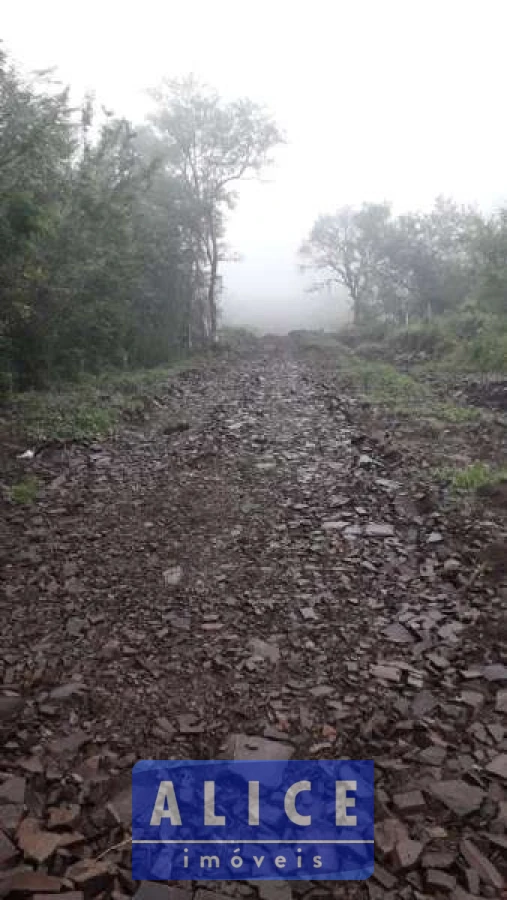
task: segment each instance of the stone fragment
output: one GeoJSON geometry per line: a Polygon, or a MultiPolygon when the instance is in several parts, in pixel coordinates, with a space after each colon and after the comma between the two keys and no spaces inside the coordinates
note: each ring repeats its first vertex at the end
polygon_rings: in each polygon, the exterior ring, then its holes
{"type": "Polygon", "coordinates": [[[0,722],[6,722],[19,716],[24,706],[24,701],[21,697],[13,696],[2,696],[0,699],[0,722]]]}
{"type": "Polygon", "coordinates": [[[3,831],[0,831],[0,866],[5,866],[11,863],[16,858],[18,851],[16,847],[9,838],[3,831]]]}
{"type": "Polygon", "coordinates": [[[231,758],[238,760],[288,760],[293,756],[294,748],[288,743],[284,743],[280,741],[273,741],[260,737],[255,737],[242,734],[236,734],[231,736],[227,746],[231,758]]]}
{"type": "Polygon", "coordinates": [[[80,636],[82,631],[85,629],[88,624],[87,620],[84,618],[76,616],[71,616],[67,622],[66,629],[67,633],[71,636],[75,637],[80,636]]]}
{"type": "Polygon", "coordinates": [[[21,823],[18,829],[17,836],[18,845],[23,851],[25,857],[35,861],[40,864],[48,860],[53,854],[59,845],[59,835],[52,832],[41,830],[38,821],[30,817],[26,817],[21,823]]]}
{"type": "Polygon", "coordinates": [[[97,861],[90,859],[78,861],[66,870],[65,876],[72,881],[87,895],[96,895],[103,891],[108,891],[113,882],[113,873],[109,864],[104,861],[97,861]]]}
{"type": "Polygon", "coordinates": [[[72,804],[67,806],[53,807],[49,809],[49,818],[47,827],[50,829],[55,829],[68,827],[75,824],[80,815],[81,810],[78,804],[72,804]]]}
{"type": "MultiPolygon", "coordinates": [[[[292,896],[291,884],[287,882],[281,881],[262,881],[256,882],[259,896],[262,900],[291,900],[292,896]]],[[[212,900],[224,900],[223,895],[218,895],[212,900]]],[[[208,898],[202,898],[202,900],[208,900],[208,898]]]]}
{"type": "Polygon", "coordinates": [[[446,872],[436,869],[428,869],[426,872],[426,886],[435,891],[453,891],[456,886],[456,878],[446,872]]]}
{"type": "Polygon", "coordinates": [[[424,847],[422,843],[418,841],[409,839],[404,839],[397,844],[394,853],[394,860],[397,866],[402,869],[409,869],[414,867],[418,862],[422,854],[424,847]]]}
{"type": "Polygon", "coordinates": [[[410,838],[406,827],[400,820],[393,818],[388,818],[378,823],[375,827],[375,849],[383,858],[392,854],[398,842],[410,838]]]}
{"type": "Polygon", "coordinates": [[[53,756],[74,756],[90,739],[90,735],[80,729],[79,730],[50,742],[48,748],[48,752],[53,756]]]}
{"type": "Polygon", "coordinates": [[[497,890],[502,890],[504,886],[504,878],[495,866],[491,862],[476,846],[470,839],[463,839],[460,844],[460,852],[467,862],[479,875],[482,881],[493,886],[497,890]]]}
{"type": "Polygon", "coordinates": [[[11,776],[2,783],[0,783],[0,804],[6,803],[13,804],[23,804],[24,802],[26,786],[26,779],[18,776],[11,776]]]}
{"type": "Polygon", "coordinates": [[[507,688],[497,690],[495,708],[497,712],[503,713],[507,713],[507,688]]]}
{"type": "Polygon", "coordinates": [[[434,695],[429,690],[423,689],[415,697],[412,706],[413,715],[418,718],[421,718],[431,713],[438,704],[438,702],[434,695]]]}
{"type": "Polygon", "coordinates": [[[134,896],[133,900],[191,900],[192,895],[191,891],[186,891],[173,887],[167,887],[167,885],[156,882],[144,881],[140,884],[134,896]]]}
{"type": "Polygon", "coordinates": [[[318,685],[310,689],[310,694],[314,697],[319,698],[332,695],[335,693],[335,689],[329,685],[318,685]]]}
{"type": "Polygon", "coordinates": [[[49,695],[51,700],[64,700],[80,694],[87,689],[85,685],[76,681],[73,681],[63,684],[52,690],[49,695]]]}
{"type": "Polygon", "coordinates": [[[23,815],[23,811],[26,783],[24,778],[17,776],[10,776],[6,781],[0,784],[0,827],[4,830],[11,833],[15,831],[23,815]]]}
{"type": "Polygon", "coordinates": [[[250,641],[249,646],[255,656],[257,656],[267,660],[274,665],[280,660],[280,650],[277,644],[265,641],[257,638],[254,638],[250,641]]]}
{"type": "Polygon", "coordinates": [[[397,878],[393,874],[388,871],[375,860],[375,866],[373,876],[386,890],[393,890],[397,883],[397,878]]]}
{"type": "MultiPolygon", "coordinates": [[[[85,900],[85,894],[81,891],[65,891],[64,893],[59,895],[59,900],[85,900]]],[[[40,893],[32,895],[31,900],[55,900],[55,894],[40,893]]],[[[113,893],[112,896],[112,900],[120,900],[120,898],[113,893]]]]}
{"type": "Polygon", "coordinates": [[[499,664],[492,664],[484,667],[482,671],[482,675],[489,681],[494,682],[507,681],[507,666],[503,664],[497,663],[499,664]]]}
{"type": "Polygon", "coordinates": [[[116,822],[126,828],[130,827],[132,819],[132,792],[130,787],[118,793],[107,805],[107,808],[110,812],[116,822]]]}
{"type": "Polygon", "coordinates": [[[447,851],[428,851],[423,854],[422,863],[423,867],[433,869],[448,869],[454,864],[456,857],[455,853],[447,851]]]}
{"type": "Polygon", "coordinates": [[[180,733],[185,735],[198,734],[204,732],[204,726],[198,719],[194,713],[185,713],[177,716],[179,731],[180,733]]]}
{"type": "Polygon", "coordinates": [[[450,896],[450,900],[479,900],[479,897],[477,895],[470,893],[459,886],[456,886],[450,896]]]}
{"type": "Polygon", "coordinates": [[[366,524],[365,531],[366,536],[377,537],[389,537],[394,535],[394,529],[392,525],[385,523],[370,523],[366,524]]]}
{"type": "Polygon", "coordinates": [[[173,587],[178,585],[182,579],[183,575],[183,571],[181,566],[177,565],[167,569],[163,572],[163,576],[164,584],[168,587],[173,587]]]}
{"type": "Polygon", "coordinates": [[[503,753],[495,757],[486,767],[486,771],[490,774],[496,775],[501,778],[507,780],[507,753],[503,753]]]}
{"type": "Polygon", "coordinates": [[[460,700],[467,705],[475,709],[479,709],[483,705],[484,701],[484,695],[480,692],[467,689],[461,690],[460,700]]]}
{"type": "Polygon", "coordinates": [[[446,758],[447,752],[446,748],[436,744],[434,744],[420,751],[419,758],[422,763],[426,765],[437,766],[441,766],[446,758]]]}
{"type": "Polygon", "coordinates": [[[299,610],[301,615],[305,621],[317,621],[318,617],[313,607],[304,607],[299,610]]]}
{"type": "Polygon", "coordinates": [[[383,631],[384,636],[394,643],[413,643],[414,639],[410,632],[402,624],[394,623],[385,628],[383,631]]]}
{"type": "Polygon", "coordinates": [[[379,679],[396,683],[400,683],[401,677],[400,671],[397,667],[381,664],[370,666],[370,672],[372,676],[379,679]]]}
{"type": "Polygon", "coordinates": [[[20,768],[27,772],[31,774],[42,774],[44,770],[44,767],[41,760],[38,756],[34,755],[20,760],[18,764],[20,768]]]}
{"type": "Polygon", "coordinates": [[[426,806],[424,798],[420,790],[414,790],[409,792],[394,794],[393,801],[395,806],[399,812],[403,814],[416,813],[424,811],[426,806]]]}
{"type": "Polygon", "coordinates": [[[430,792],[459,817],[468,815],[475,811],[479,810],[485,795],[483,790],[462,780],[449,780],[440,782],[436,782],[429,787],[430,792]]]}
{"type": "Polygon", "coordinates": [[[56,894],[61,891],[64,884],[61,878],[47,874],[43,872],[39,872],[20,870],[11,874],[6,880],[1,882],[0,886],[3,896],[7,897],[19,895],[41,893],[56,894]]]}

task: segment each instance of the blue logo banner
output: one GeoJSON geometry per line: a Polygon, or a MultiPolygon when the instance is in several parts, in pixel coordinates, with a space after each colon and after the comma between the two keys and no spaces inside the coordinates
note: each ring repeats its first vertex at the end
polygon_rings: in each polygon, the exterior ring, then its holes
{"type": "Polygon", "coordinates": [[[374,868],[374,766],[371,760],[210,761],[144,760],[134,766],[132,777],[132,872],[134,880],[240,880],[263,879],[357,880],[369,878],[374,868]]]}

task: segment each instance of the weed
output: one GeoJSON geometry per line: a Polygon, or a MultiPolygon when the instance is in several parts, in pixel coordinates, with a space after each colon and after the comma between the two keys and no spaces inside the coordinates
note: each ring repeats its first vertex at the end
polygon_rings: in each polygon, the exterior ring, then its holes
{"type": "Polygon", "coordinates": [[[27,476],[15,484],[10,489],[10,494],[11,498],[15,503],[22,504],[27,504],[31,503],[37,498],[41,485],[40,479],[38,477],[31,475],[32,476],[27,476]]]}
{"type": "Polygon", "coordinates": [[[448,483],[452,490],[457,491],[475,491],[486,486],[493,486],[507,480],[507,468],[495,469],[484,463],[480,462],[476,462],[465,468],[461,469],[444,468],[436,471],[435,475],[437,479],[448,483]]]}

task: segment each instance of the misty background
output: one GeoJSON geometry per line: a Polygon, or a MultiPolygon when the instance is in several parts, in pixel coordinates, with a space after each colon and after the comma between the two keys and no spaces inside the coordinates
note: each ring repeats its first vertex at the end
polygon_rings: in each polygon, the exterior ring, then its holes
{"type": "Polygon", "coordinates": [[[191,73],[214,86],[226,100],[243,94],[270,107],[288,142],[276,152],[276,163],[261,181],[240,184],[238,208],[230,215],[227,238],[232,251],[242,259],[224,266],[224,312],[226,321],[275,331],[303,327],[332,327],[349,314],[346,300],[340,296],[307,294],[296,256],[316,217],[343,205],[390,199],[396,212],[430,207],[438,193],[491,210],[505,200],[506,125],[503,109],[506,10],[504,2],[429,2],[417,4],[399,0],[342,2],[322,0],[297,8],[293,3],[258,1],[252,9],[230,0],[179,5],[149,0],[130,8],[116,0],[92,0],[80,8],[61,0],[3,5],[2,36],[6,48],[25,69],[56,67],[62,82],[69,83],[76,103],[91,89],[102,103],[135,121],[142,119],[151,105],[145,91],[165,77],[191,73]]]}

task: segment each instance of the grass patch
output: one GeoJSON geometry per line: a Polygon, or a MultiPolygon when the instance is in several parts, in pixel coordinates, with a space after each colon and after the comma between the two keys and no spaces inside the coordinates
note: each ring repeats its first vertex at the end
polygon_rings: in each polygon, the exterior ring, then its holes
{"type": "Polygon", "coordinates": [[[10,487],[10,496],[13,502],[20,504],[28,504],[35,501],[41,487],[41,481],[37,476],[29,475],[10,487]]]}
{"type": "Polygon", "coordinates": [[[459,469],[446,468],[439,470],[435,473],[438,480],[448,483],[453,491],[465,491],[470,492],[475,491],[486,486],[494,486],[507,480],[507,468],[495,469],[484,463],[480,462],[476,462],[465,468],[459,469]]]}
{"type": "Polygon", "coordinates": [[[420,403],[429,396],[430,392],[427,386],[417,381],[410,376],[399,372],[388,363],[365,360],[358,356],[338,358],[338,369],[353,388],[377,402],[393,406],[405,407],[420,403]]]}
{"type": "Polygon", "coordinates": [[[469,422],[478,421],[481,417],[481,413],[480,409],[473,407],[457,406],[450,404],[440,403],[436,403],[433,409],[433,413],[437,418],[450,424],[464,424],[469,422]]]}
{"type": "Polygon", "coordinates": [[[170,368],[104,373],[97,376],[85,376],[77,383],[62,385],[50,391],[31,391],[13,395],[1,413],[0,431],[9,433],[32,444],[38,444],[48,440],[95,440],[111,436],[118,428],[122,421],[141,421],[148,409],[152,398],[165,394],[170,375],[178,370],[196,365],[196,359],[183,361],[170,368]]]}
{"type": "Polygon", "coordinates": [[[478,408],[456,405],[439,401],[428,383],[419,381],[411,375],[399,372],[396,368],[388,363],[362,359],[359,355],[355,355],[351,357],[339,358],[338,367],[349,386],[372,402],[386,407],[396,414],[409,417],[416,415],[419,419],[430,420],[437,420],[444,423],[458,425],[480,420],[481,412],[478,408]]]}

